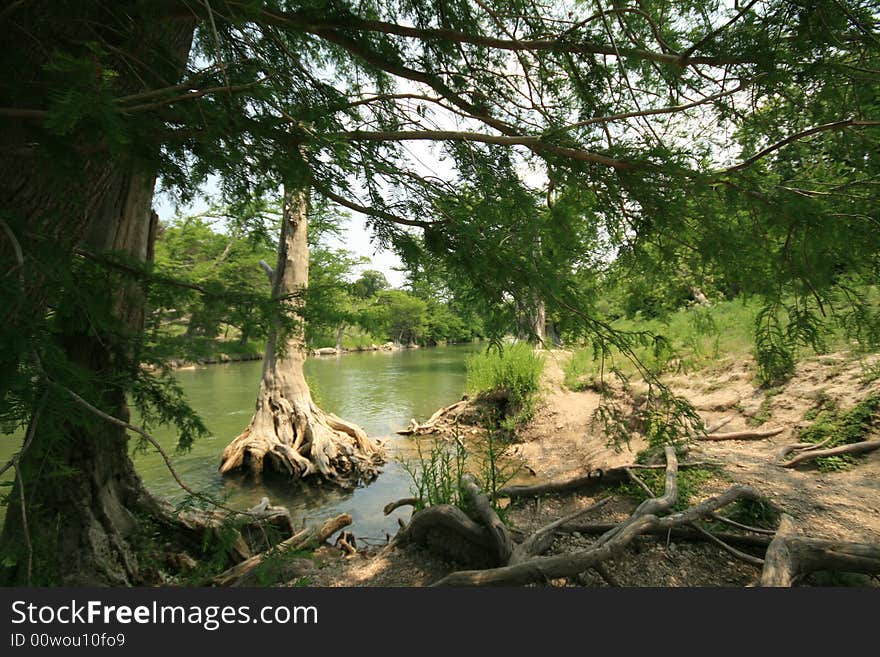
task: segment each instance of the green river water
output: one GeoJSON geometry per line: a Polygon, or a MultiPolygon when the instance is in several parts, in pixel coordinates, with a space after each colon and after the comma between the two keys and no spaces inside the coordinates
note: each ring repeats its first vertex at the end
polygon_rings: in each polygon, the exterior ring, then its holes
{"type": "MultiPolygon", "coordinates": [[[[387,439],[388,460],[377,480],[348,493],[327,485],[308,485],[267,476],[260,484],[239,475],[221,477],[217,470],[223,448],[247,425],[253,411],[262,365],[259,361],[211,365],[174,373],[192,404],[206,422],[211,435],[197,441],[190,452],[172,455],[175,466],[184,481],[194,488],[226,500],[227,504],[236,508],[248,508],[267,495],[273,503],[288,507],[297,526],[343,512],[351,513],[354,521],[351,529],[357,536],[383,540],[386,533],[395,534],[398,517],[408,516],[410,509],[401,509],[386,518],[381,511],[386,502],[409,496],[411,479],[398,460],[413,458],[412,439],[394,434],[413,418],[423,421],[438,408],[459,399],[465,390],[465,357],[481,348],[477,344],[426,349],[354,353],[338,356],[310,358],[306,364],[306,375],[321,407],[363,427],[371,437],[387,439]]],[[[172,479],[159,455],[154,452],[134,455],[135,465],[150,490],[177,502],[187,496],[172,479]]],[[[176,434],[170,428],[159,428],[153,434],[171,452],[176,444],[176,434]]],[[[0,445],[0,458],[4,462],[18,447],[19,442],[7,436],[0,445]]]]}

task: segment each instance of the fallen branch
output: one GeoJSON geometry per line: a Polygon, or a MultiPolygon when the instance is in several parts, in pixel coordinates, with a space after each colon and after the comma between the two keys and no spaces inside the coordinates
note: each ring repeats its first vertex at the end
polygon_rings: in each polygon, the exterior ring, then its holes
{"type": "Polygon", "coordinates": [[[833,433],[818,443],[796,443],[787,445],[780,450],[778,457],[781,460],[788,456],[792,452],[797,451],[802,452],[806,452],[820,449],[830,443],[835,437],[836,437],[833,433]]]}
{"type": "Polygon", "coordinates": [[[756,440],[771,437],[779,434],[786,430],[783,427],[766,430],[748,430],[735,432],[721,433],[708,433],[702,436],[698,436],[696,440],[709,441],[744,440],[756,440]]]}
{"type": "Polygon", "coordinates": [[[709,426],[705,429],[706,434],[711,434],[716,432],[731,422],[734,418],[734,416],[727,416],[713,424],[709,426]]]}
{"type": "Polygon", "coordinates": [[[236,586],[246,581],[247,576],[263,563],[268,558],[316,547],[328,539],[331,535],[352,523],[352,517],[346,513],[327,520],[321,525],[305,529],[268,550],[260,553],[236,565],[213,578],[212,584],[219,586],[236,586]]]}
{"type": "Polygon", "coordinates": [[[467,405],[468,399],[464,399],[439,409],[423,424],[420,424],[413,418],[407,428],[395,432],[400,435],[409,435],[429,433],[435,429],[437,423],[446,415],[467,405]]]}
{"type": "Polygon", "coordinates": [[[779,464],[783,467],[790,468],[798,464],[814,460],[818,458],[842,455],[843,454],[855,454],[871,452],[880,449],[880,439],[876,439],[843,445],[828,449],[814,450],[799,454],[790,460],[779,464]]]}

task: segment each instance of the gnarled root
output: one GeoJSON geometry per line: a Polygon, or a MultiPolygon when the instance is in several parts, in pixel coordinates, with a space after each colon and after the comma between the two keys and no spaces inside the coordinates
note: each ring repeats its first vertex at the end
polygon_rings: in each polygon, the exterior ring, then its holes
{"type": "MultiPolygon", "coordinates": [[[[665,447],[665,486],[663,495],[644,500],[624,522],[615,524],[583,524],[575,521],[606,503],[610,497],[550,523],[525,537],[504,526],[473,478],[465,474],[460,485],[473,517],[452,506],[440,505],[418,511],[398,535],[395,543],[417,542],[436,550],[438,542],[427,540],[442,530],[443,539],[439,543],[446,556],[459,557],[448,550],[449,536],[469,545],[469,558],[457,560],[471,564],[482,559],[489,567],[453,572],[434,584],[451,586],[518,585],[547,582],[560,578],[577,578],[588,569],[596,570],[609,582],[617,582],[603,565],[609,560],[621,557],[626,547],[638,539],[650,537],[711,542],[736,558],[763,569],[762,584],[786,587],[815,570],[837,570],[864,573],[880,573],[880,545],[829,541],[793,536],[790,518],[784,515],[780,529],[772,540],[765,530],[741,524],[718,515],[719,510],[738,500],[764,500],[754,488],[742,485],[733,486],[723,493],[679,512],[672,511],[678,497],[677,476],[679,465],[674,448],[665,447]],[[588,548],[576,552],[545,556],[559,533],[576,532],[598,536],[588,548]],[[753,535],[708,530],[697,522],[712,519],[721,521],[753,535]],[[766,552],[765,559],[733,546],[766,552]]],[[[499,493],[513,497],[574,490],[597,482],[602,477],[589,476],[520,490],[512,487],[499,493]]],[[[613,480],[624,480],[635,465],[614,470],[613,480]]],[[[389,505],[390,510],[413,500],[389,505]]]]}
{"type": "Polygon", "coordinates": [[[361,428],[319,408],[310,401],[290,401],[279,395],[271,395],[260,401],[250,425],[224,449],[220,470],[223,474],[239,469],[246,469],[259,476],[267,468],[290,477],[303,478],[317,474],[330,482],[349,488],[362,481],[370,481],[378,475],[380,466],[384,461],[384,450],[380,443],[371,440],[361,428]]]}
{"type": "Polygon", "coordinates": [[[761,581],[761,586],[778,587],[789,587],[810,573],[823,570],[874,574],[880,573],[880,545],[811,539],[798,536],[793,519],[788,514],[783,514],[776,535],[767,550],[761,581]]]}

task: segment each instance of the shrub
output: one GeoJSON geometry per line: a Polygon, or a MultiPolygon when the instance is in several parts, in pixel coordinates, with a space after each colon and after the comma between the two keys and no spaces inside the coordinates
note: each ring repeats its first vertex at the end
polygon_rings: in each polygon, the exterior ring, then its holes
{"type": "Polygon", "coordinates": [[[468,392],[477,394],[499,391],[506,392],[512,404],[521,407],[528,406],[533,396],[539,389],[540,378],[544,364],[543,357],[535,352],[529,343],[517,343],[503,348],[489,348],[485,352],[471,356],[466,360],[468,392]]]}

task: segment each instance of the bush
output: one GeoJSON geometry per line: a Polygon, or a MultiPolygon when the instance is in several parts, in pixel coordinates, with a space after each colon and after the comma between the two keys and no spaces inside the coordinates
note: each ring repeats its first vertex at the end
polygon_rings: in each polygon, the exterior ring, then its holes
{"type": "Polygon", "coordinates": [[[518,406],[527,406],[538,389],[544,362],[543,357],[535,352],[529,343],[517,343],[500,348],[488,348],[485,352],[469,356],[466,362],[468,392],[473,393],[505,392],[512,403],[518,406]]]}

